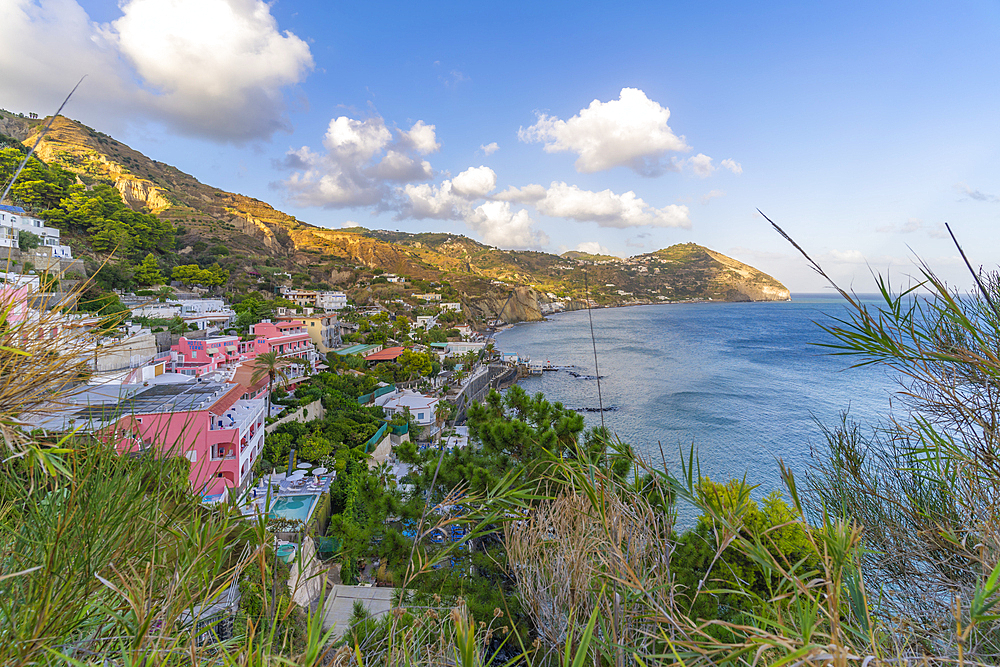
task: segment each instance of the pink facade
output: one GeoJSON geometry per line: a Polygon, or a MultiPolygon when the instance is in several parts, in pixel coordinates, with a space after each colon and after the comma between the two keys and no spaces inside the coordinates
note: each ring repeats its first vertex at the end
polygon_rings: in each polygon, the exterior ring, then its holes
{"type": "Polygon", "coordinates": [[[28,300],[29,289],[28,285],[15,286],[6,284],[0,287],[0,309],[7,311],[6,322],[9,325],[18,324],[26,319],[28,308],[27,300],[28,300]]]}
{"type": "MultiPolygon", "coordinates": [[[[237,336],[219,336],[206,339],[189,339],[181,336],[180,342],[170,348],[176,355],[171,371],[198,377],[220,370],[231,370],[244,361],[252,360],[261,353],[276,352],[281,356],[299,357],[306,360],[311,368],[319,359],[304,323],[298,321],[273,323],[266,320],[251,327],[252,340],[244,341],[237,336]]],[[[286,371],[292,379],[307,375],[309,368],[286,371]]]]}
{"type": "MultiPolygon", "coordinates": [[[[119,451],[140,451],[155,447],[159,456],[183,456],[190,461],[190,481],[194,490],[207,495],[220,494],[228,488],[244,489],[252,477],[252,468],[263,448],[266,400],[259,397],[267,392],[257,390],[257,398],[243,399],[247,388],[237,384],[213,383],[205,389],[216,389],[207,407],[194,406],[186,410],[171,411],[170,398],[166,399],[160,409],[138,409],[133,413],[119,419],[111,429],[133,437],[120,439],[119,451]]],[[[144,391],[135,396],[141,399],[144,391]]]]}

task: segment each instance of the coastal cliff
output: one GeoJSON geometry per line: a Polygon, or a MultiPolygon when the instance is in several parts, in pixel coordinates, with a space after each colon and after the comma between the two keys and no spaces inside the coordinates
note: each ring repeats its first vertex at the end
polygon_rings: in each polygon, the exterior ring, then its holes
{"type": "Polygon", "coordinates": [[[470,298],[463,302],[463,312],[467,318],[482,321],[502,320],[509,323],[539,321],[544,319],[541,310],[539,293],[531,287],[517,287],[509,293],[505,293],[493,291],[486,295],[478,298],[470,298]]]}

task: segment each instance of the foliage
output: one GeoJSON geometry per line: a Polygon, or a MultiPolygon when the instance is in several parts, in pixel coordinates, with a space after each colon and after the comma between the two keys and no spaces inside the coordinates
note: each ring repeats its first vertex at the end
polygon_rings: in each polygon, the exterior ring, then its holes
{"type": "Polygon", "coordinates": [[[154,254],[150,252],[135,269],[133,278],[138,285],[151,286],[164,283],[164,276],[160,271],[158,262],[154,254]]]}
{"type": "Polygon", "coordinates": [[[171,278],[186,285],[218,286],[223,284],[229,279],[229,270],[222,268],[217,262],[207,269],[201,269],[198,264],[183,265],[179,265],[174,268],[171,274],[171,278]]]}
{"type": "Polygon", "coordinates": [[[18,248],[23,251],[37,249],[42,243],[42,237],[26,230],[20,230],[18,233],[18,248]]]}
{"type": "Polygon", "coordinates": [[[729,537],[723,533],[713,517],[722,514],[739,527],[741,537],[766,545],[773,559],[783,563],[787,570],[793,566],[816,570],[820,561],[811,551],[805,531],[796,521],[795,513],[782,499],[778,492],[772,492],[759,504],[750,497],[751,487],[742,481],[732,480],[724,486],[704,478],[697,489],[702,503],[711,505],[713,512],[700,515],[696,527],[679,536],[672,558],[673,570],[680,593],[679,598],[692,618],[708,620],[718,619],[730,622],[750,622],[766,613],[767,601],[773,597],[776,582],[769,579],[769,572],[745,552],[723,545],[720,556],[719,546],[729,537]],[[710,595],[699,595],[700,590],[706,588],[716,592],[710,595]]]}

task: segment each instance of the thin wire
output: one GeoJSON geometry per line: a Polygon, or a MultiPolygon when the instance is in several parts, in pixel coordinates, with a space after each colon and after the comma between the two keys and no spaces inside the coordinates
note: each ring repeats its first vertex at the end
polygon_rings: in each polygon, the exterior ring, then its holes
{"type": "Polygon", "coordinates": [[[584,269],[585,286],[587,305],[588,317],[590,325],[590,329],[595,363],[595,377],[596,377],[602,430],[606,430],[600,381],[600,376],[598,364],[598,357],[593,325],[589,292],[589,286],[588,273],[584,269]]]}
{"type": "Polygon", "coordinates": [[[50,118],[48,122],[41,132],[25,158],[23,159],[10,182],[0,196],[0,202],[7,198],[10,191],[24,167],[30,159],[42,139],[49,130],[55,118],[59,115],[66,104],[82,82],[86,76],[85,74],[67,96],[54,115],[50,118]]]}
{"type": "Polygon", "coordinates": [[[996,315],[1000,318],[1000,314],[989,293],[981,281],[979,276],[974,270],[966,256],[961,246],[957,240],[948,223],[946,221],[945,226],[949,233],[956,247],[960,253],[964,261],[985,299],[988,304],[996,315]]]}

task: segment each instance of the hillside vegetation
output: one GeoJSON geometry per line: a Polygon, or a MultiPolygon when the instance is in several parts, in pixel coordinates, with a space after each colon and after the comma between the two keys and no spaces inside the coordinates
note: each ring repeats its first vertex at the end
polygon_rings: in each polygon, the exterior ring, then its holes
{"type": "MultiPolygon", "coordinates": [[[[327,230],[296,219],[259,200],[211,187],[171,166],[149,158],[105,134],[60,116],[37,147],[35,171],[49,170],[59,185],[40,200],[15,193],[15,198],[29,208],[68,211],[49,218],[67,232],[76,252],[103,260],[115,246],[126,273],[145,255],[153,251],[165,275],[178,265],[195,265],[208,272],[216,265],[228,273],[226,289],[234,293],[274,289],[269,280],[277,272],[287,272],[295,285],[306,287],[338,286],[363,299],[365,285],[379,270],[422,280],[449,283],[457,289],[462,300],[487,316],[496,314],[482,299],[505,299],[513,287],[531,287],[530,299],[549,301],[548,294],[580,301],[585,297],[584,270],[589,273],[590,297],[601,306],[697,299],[732,301],[787,300],[789,291],[772,277],[715,251],[693,244],[677,245],[657,252],[626,259],[572,252],[559,256],[542,252],[501,250],[453,233],[414,234],[357,228],[327,230]],[[87,192],[107,203],[115,190],[123,204],[151,229],[135,231],[121,214],[114,224],[83,224],[68,213],[81,207],[62,200],[87,192]],[[170,243],[171,229],[177,243],[170,243]]],[[[46,119],[28,120],[0,111],[0,131],[27,145],[33,144],[46,119]]]]}

